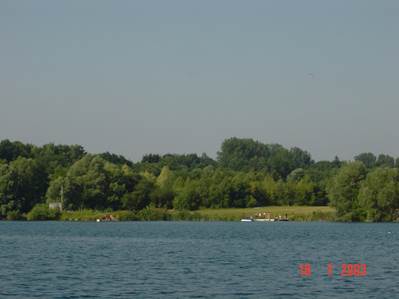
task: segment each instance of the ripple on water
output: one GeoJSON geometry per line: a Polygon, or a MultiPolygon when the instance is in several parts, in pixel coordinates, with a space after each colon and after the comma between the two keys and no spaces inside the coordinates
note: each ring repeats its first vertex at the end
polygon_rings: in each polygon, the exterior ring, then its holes
{"type": "Polygon", "coordinates": [[[258,223],[245,224],[230,222],[136,222],[96,224],[88,223],[43,222],[39,223],[2,222],[0,226],[0,297],[19,298],[224,298],[328,298],[340,296],[346,298],[386,297],[399,292],[397,265],[399,261],[399,237],[397,224],[347,224],[325,223],[258,223]],[[359,263],[367,263],[368,273],[367,277],[339,277],[340,263],[359,263]],[[312,264],[313,275],[309,278],[301,278],[298,273],[298,264],[307,262],[312,264]],[[326,268],[328,261],[335,265],[333,278],[326,275],[326,268]]]}

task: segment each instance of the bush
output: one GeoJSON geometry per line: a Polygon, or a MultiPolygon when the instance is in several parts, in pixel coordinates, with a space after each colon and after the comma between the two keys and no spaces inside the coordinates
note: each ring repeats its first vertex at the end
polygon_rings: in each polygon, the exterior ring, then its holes
{"type": "Polygon", "coordinates": [[[194,212],[185,210],[180,210],[182,211],[177,211],[173,213],[172,212],[171,219],[176,221],[178,220],[191,221],[196,221],[207,220],[207,218],[203,216],[198,212],[194,212]]]}
{"type": "Polygon", "coordinates": [[[18,211],[16,210],[12,210],[14,211],[8,211],[7,214],[6,219],[11,221],[20,220],[24,220],[24,218],[22,214],[18,211]]]}
{"type": "Polygon", "coordinates": [[[87,208],[87,210],[67,211],[63,211],[60,217],[60,220],[65,221],[96,221],[96,219],[103,217],[105,213],[100,211],[92,210],[88,210],[87,208]]]}
{"type": "Polygon", "coordinates": [[[33,208],[27,215],[27,219],[31,221],[44,220],[55,220],[59,219],[61,213],[57,210],[51,209],[50,210],[47,204],[38,204],[33,207],[33,208]]]}
{"type": "Polygon", "coordinates": [[[361,222],[366,220],[366,213],[362,210],[354,210],[354,211],[347,213],[337,218],[338,221],[345,222],[361,222]]]}
{"type": "Polygon", "coordinates": [[[247,208],[252,208],[256,206],[257,204],[257,202],[255,198],[251,195],[252,196],[249,196],[247,203],[247,208]]]}
{"type": "Polygon", "coordinates": [[[335,212],[329,212],[317,211],[313,211],[311,216],[309,220],[308,218],[308,221],[334,221],[335,219],[335,212]]]}
{"type": "Polygon", "coordinates": [[[170,214],[166,211],[168,210],[159,209],[148,207],[140,211],[137,215],[139,219],[139,220],[150,221],[170,220],[170,214]]]}
{"type": "Polygon", "coordinates": [[[111,213],[111,214],[120,221],[134,221],[138,220],[138,217],[134,212],[130,211],[119,211],[111,213]]]}

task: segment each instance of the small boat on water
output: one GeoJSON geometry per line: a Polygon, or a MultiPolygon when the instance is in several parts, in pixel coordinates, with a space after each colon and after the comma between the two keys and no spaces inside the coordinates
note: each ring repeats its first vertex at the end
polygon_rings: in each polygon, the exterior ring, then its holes
{"type": "Polygon", "coordinates": [[[271,218],[261,218],[257,219],[254,219],[254,221],[261,222],[273,222],[277,220],[273,218],[269,219],[271,218]]]}
{"type": "Polygon", "coordinates": [[[242,221],[240,222],[252,222],[255,220],[251,218],[244,218],[240,220],[242,221]]]}
{"type": "Polygon", "coordinates": [[[241,222],[270,222],[285,221],[289,221],[287,213],[284,218],[280,215],[277,217],[273,217],[272,218],[271,213],[262,212],[264,213],[259,213],[254,216],[255,217],[245,218],[241,219],[241,222]]]}

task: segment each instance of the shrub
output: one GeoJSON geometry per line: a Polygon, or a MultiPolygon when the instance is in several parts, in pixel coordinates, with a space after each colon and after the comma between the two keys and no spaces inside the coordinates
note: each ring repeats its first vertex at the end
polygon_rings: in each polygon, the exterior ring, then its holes
{"type": "Polygon", "coordinates": [[[88,210],[67,211],[63,211],[60,217],[61,220],[66,221],[97,221],[95,220],[104,216],[104,212],[94,210],[90,210],[86,209],[88,210]]]}
{"type": "Polygon", "coordinates": [[[335,219],[335,212],[329,212],[317,211],[313,211],[312,214],[311,218],[308,220],[313,221],[334,221],[335,219]]]}
{"type": "Polygon", "coordinates": [[[44,220],[55,220],[59,219],[61,213],[57,210],[51,209],[50,210],[47,204],[36,204],[32,209],[27,215],[27,219],[31,221],[44,220]]]}
{"type": "Polygon", "coordinates": [[[16,210],[12,210],[14,211],[8,211],[7,214],[6,219],[12,221],[19,220],[23,220],[24,218],[22,214],[18,211],[16,210]]]}
{"type": "Polygon", "coordinates": [[[339,217],[337,217],[337,221],[346,222],[358,222],[365,221],[366,219],[366,213],[362,210],[354,210],[354,211],[347,213],[339,217]]]}
{"type": "Polygon", "coordinates": [[[249,196],[247,203],[247,207],[250,208],[252,208],[256,206],[257,202],[255,198],[251,195],[252,196],[249,196]]]}
{"type": "Polygon", "coordinates": [[[171,219],[176,221],[179,220],[190,221],[194,221],[207,220],[207,217],[205,216],[200,216],[202,215],[198,212],[194,212],[185,210],[180,210],[182,211],[177,211],[173,213],[172,212],[171,219]]]}
{"type": "Polygon", "coordinates": [[[170,220],[170,215],[167,211],[167,210],[158,209],[150,207],[146,207],[137,214],[139,220],[150,221],[170,220]]]}
{"type": "Polygon", "coordinates": [[[131,211],[119,211],[111,213],[114,216],[120,221],[134,221],[138,220],[138,216],[133,212],[131,211]]]}

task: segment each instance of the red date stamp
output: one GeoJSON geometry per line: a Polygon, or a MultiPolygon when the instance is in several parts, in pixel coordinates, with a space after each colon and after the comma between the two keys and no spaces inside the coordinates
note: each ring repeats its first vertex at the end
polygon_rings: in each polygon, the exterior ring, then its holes
{"type": "Polygon", "coordinates": [[[307,263],[303,263],[305,264],[299,264],[299,272],[302,277],[310,277],[312,274],[311,264],[307,263]]]}
{"type": "MultiPolygon", "coordinates": [[[[352,263],[342,263],[340,269],[340,276],[347,277],[363,277],[367,275],[367,266],[366,264],[352,263]]],[[[299,264],[298,271],[299,269],[299,275],[302,277],[311,277],[312,275],[312,265],[309,263],[301,263],[303,264],[299,264]]],[[[327,274],[330,278],[334,275],[334,266],[332,263],[328,263],[327,266],[327,274]]]]}
{"type": "Polygon", "coordinates": [[[365,264],[342,264],[341,271],[341,276],[358,276],[356,277],[362,276],[366,276],[367,274],[367,265],[365,264]]]}

